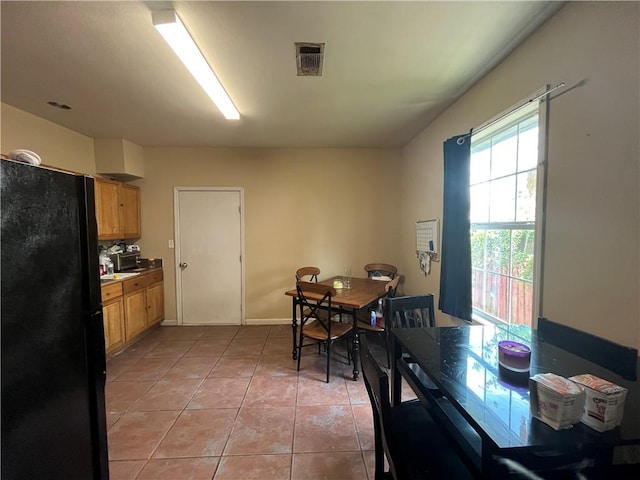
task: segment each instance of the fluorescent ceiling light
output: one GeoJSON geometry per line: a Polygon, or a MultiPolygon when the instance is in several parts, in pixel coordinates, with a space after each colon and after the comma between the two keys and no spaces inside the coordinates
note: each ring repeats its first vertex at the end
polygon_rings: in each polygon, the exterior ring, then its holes
{"type": "Polygon", "coordinates": [[[226,119],[239,119],[240,115],[224,88],[214,73],[174,10],[161,10],[152,13],[153,24],[200,85],[222,113],[226,119]]]}

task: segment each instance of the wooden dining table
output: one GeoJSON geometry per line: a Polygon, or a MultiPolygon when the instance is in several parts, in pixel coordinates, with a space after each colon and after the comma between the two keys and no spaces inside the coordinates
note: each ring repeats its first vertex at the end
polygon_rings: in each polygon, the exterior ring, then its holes
{"type": "MultiPolygon", "coordinates": [[[[358,366],[359,354],[359,337],[357,317],[357,311],[363,309],[386,295],[386,282],[367,278],[351,277],[350,288],[342,288],[336,289],[337,294],[331,298],[332,312],[339,314],[346,314],[352,316],[353,328],[352,333],[353,355],[353,380],[357,381],[359,374],[358,366]]],[[[297,289],[285,291],[285,295],[292,297],[292,323],[293,341],[292,358],[297,359],[297,331],[298,325],[297,312],[299,303],[297,289]]],[[[335,276],[317,283],[329,286],[333,286],[335,280],[342,280],[341,276],[335,276]]],[[[309,294],[308,298],[314,299],[313,294],[309,294]]],[[[321,295],[316,299],[321,300],[321,295]]]]}

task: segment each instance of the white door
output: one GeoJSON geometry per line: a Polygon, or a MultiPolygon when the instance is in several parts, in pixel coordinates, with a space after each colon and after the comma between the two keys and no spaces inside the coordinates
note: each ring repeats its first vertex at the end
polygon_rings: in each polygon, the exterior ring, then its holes
{"type": "Polygon", "coordinates": [[[178,323],[187,325],[202,324],[229,324],[238,325],[242,323],[243,300],[243,282],[242,255],[243,251],[242,212],[242,189],[176,187],[174,197],[176,221],[176,275],[178,323]]]}

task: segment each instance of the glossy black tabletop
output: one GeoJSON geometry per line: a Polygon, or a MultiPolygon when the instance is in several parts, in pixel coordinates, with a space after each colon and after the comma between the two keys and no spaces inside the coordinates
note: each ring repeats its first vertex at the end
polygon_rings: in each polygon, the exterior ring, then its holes
{"type": "Polygon", "coordinates": [[[640,371],[640,365],[636,365],[636,380],[628,380],[581,357],[538,339],[535,330],[525,342],[532,347],[531,365],[529,374],[512,375],[498,366],[498,341],[503,340],[524,341],[501,328],[483,326],[403,329],[390,329],[398,345],[414,359],[464,415],[472,426],[490,440],[499,449],[519,448],[524,447],[545,449],[568,444],[593,445],[607,445],[640,444],[640,384],[637,378],[640,371]],[[557,431],[535,418],[530,414],[528,380],[530,375],[549,372],[568,377],[578,374],[591,373],[628,389],[622,425],[608,432],[600,433],[580,423],[568,429],[557,431]]]}

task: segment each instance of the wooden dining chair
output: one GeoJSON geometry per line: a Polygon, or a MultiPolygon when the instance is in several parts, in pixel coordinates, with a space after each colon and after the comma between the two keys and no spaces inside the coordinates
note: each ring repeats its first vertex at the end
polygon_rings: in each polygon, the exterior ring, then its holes
{"type": "Polygon", "coordinates": [[[396,406],[391,406],[389,395],[389,378],[376,361],[369,348],[365,333],[361,338],[360,354],[362,373],[373,411],[375,460],[375,480],[388,479],[390,474],[394,480],[406,480],[435,478],[470,479],[474,477],[463,461],[452,441],[448,438],[419,401],[406,402],[396,406]],[[384,471],[385,454],[389,465],[389,472],[384,471]]]}
{"type": "MultiPolygon", "coordinates": [[[[359,311],[357,323],[359,330],[377,333],[381,340],[381,342],[387,352],[387,360],[389,359],[388,350],[386,346],[388,343],[387,337],[388,333],[386,326],[384,312],[381,318],[377,318],[375,326],[371,324],[371,308],[378,308],[373,304],[371,307],[359,311]]],[[[383,302],[390,298],[394,298],[400,279],[399,275],[385,285],[386,296],[383,298],[383,302]]],[[[389,366],[389,361],[387,361],[387,365],[389,366]]]]}
{"type": "Polygon", "coordinates": [[[296,286],[300,311],[300,319],[299,338],[296,345],[297,353],[297,370],[300,370],[302,349],[309,346],[324,344],[327,358],[326,382],[329,384],[331,355],[331,346],[338,339],[344,337],[352,330],[352,323],[341,323],[333,320],[332,303],[332,297],[336,295],[336,291],[333,287],[312,282],[298,281],[296,286]],[[309,339],[314,342],[305,344],[305,339],[309,339]]]}
{"type": "MultiPolygon", "coordinates": [[[[318,281],[318,276],[320,273],[320,268],[313,266],[300,267],[296,272],[295,275],[296,282],[301,281],[307,281],[317,283],[318,281]]],[[[304,311],[307,316],[310,312],[308,308],[304,311]]],[[[294,338],[294,343],[296,340],[294,338]]]]}
{"type": "Polygon", "coordinates": [[[297,270],[295,275],[296,281],[306,281],[318,283],[318,276],[320,273],[320,268],[313,266],[308,266],[306,267],[302,267],[297,270]]]}
{"type": "Polygon", "coordinates": [[[368,278],[385,277],[384,280],[393,280],[397,272],[397,268],[391,264],[381,263],[369,263],[364,266],[364,268],[367,273],[368,278]]]}
{"type": "MultiPolygon", "coordinates": [[[[363,330],[377,332],[385,332],[385,325],[384,314],[376,323],[376,325],[371,325],[371,308],[378,308],[374,305],[371,306],[358,312],[358,328],[363,330]]],[[[394,297],[399,283],[400,277],[396,277],[396,278],[386,283],[385,288],[386,294],[383,298],[383,303],[386,299],[394,297]]]]}

